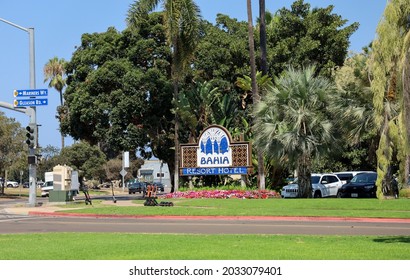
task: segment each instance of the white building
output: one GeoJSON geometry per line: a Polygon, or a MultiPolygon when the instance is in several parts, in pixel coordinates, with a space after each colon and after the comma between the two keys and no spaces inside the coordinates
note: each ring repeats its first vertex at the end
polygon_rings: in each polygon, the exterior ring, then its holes
{"type": "Polygon", "coordinates": [[[171,179],[169,169],[167,164],[160,160],[145,160],[144,163],[138,171],[138,177],[139,181],[150,182],[160,182],[164,184],[165,192],[170,192],[171,188],[171,179]]]}

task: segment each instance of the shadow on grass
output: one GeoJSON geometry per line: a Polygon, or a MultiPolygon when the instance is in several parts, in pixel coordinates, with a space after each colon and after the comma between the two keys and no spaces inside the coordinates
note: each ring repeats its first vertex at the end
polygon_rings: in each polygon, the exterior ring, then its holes
{"type": "Polygon", "coordinates": [[[374,242],[383,243],[410,243],[410,236],[393,236],[391,237],[381,237],[374,239],[374,242]]]}

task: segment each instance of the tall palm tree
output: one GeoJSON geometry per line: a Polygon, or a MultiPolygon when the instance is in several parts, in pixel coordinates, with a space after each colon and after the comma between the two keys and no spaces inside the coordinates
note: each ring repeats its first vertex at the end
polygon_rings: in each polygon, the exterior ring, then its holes
{"type": "MultiPolygon", "coordinates": [[[[199,8],[193,0],[137,0],[131,6],[127,18],[128,25],[135,26],[139,19],[144,18],[148,13],[153,11],[162,1],[164,12],[164,24],[166,29],[167,37],[172,53],[171,74],[173,82],[174,95],[173,98],[174,106],[178,106],[178,102],[179,84],[183,77],[186,70],[190,63],[198,41],[199,32],[200,12],[199,8]]],[[[179,179],[179,130],[180,122],[177,112],[175,115],[175,129],[174,133],[175,151],[174,184],[174,191],[178,191],[179,179]]]]}
{"type": "MultiPolygon", "coordinates": [[[[252,99],[254,104],[259,102],[260,98],[258,90],[256,75],[255,49],[254,44],[253,22],[252,15],[252,0],[247,0],[248,27],[249,48],[250,60],[251,69],[252,91],[253,97],[252,99]]],[[[258,159],[258,188],[263,191],[265,188],[264,162],[263,153],[259,150],[257,151],[258,159]]]]}
{"type": "MultiPolygon", "coordinates": [[[[63,90],[66,85],[66,80],[64,77],[66,72],[65,68],[66,62],[64,59],[58,59],[58,57],[54,57],[47,62],[43,69],[44,75],[44,82],[49,81],[48,87],[56,89],[59,93],[60,97],[60,106],[64,106],[63,90]]],[[[64,136],[61,132],[61,141],[62,147],[63,149],[65,144],[64,141],[64,136]]],[[[59,117],[62,118],[61,114],[59,117]]]]}
{"type": "Polygon", "coordinates": [[[336,88],[327,78],[315,77],[315,67],[310,67],[299,71],[290,69],[277,79],[275,85],[270,88],[260,102],[256,105],[254,130],[255,134],[255,146],[265,152],[269,159],[276,158],[286,162],[297,170],[299,189],[298,196],[303,197],[312,197],[312,190],[310,177],[312,161],[315,156],[319,156],[328,152],[334,143],[333,130],[335,126],[326,109],[335,108],[332,102],[336,88]]]}

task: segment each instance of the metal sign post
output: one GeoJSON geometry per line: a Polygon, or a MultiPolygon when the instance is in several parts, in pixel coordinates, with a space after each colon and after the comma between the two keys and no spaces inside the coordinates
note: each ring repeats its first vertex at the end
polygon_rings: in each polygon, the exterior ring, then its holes
{"type": "MultiPolygon", "coordinates": [[[[34,35],[34,28],[25,28],[4,19],[0,18],[0,22],[1,21],[26,32],[29,34],[29,64],[30,86],[31,90],[36,88],[35,83],[35,58],[34,35]]],[[[36,163],[29,163],[29,200],[28,204],[31,208],[36,206],[36,183],[37,179],[36,174],[37,168],[36,163]]],[[[36,117],[36,111],[35,107],[31,107],[30,116],[30,123],[37,124],[36,117]]],[[[29,148],[29,157],[35,157],[35,151],[37,144],[36,142],[36,146],[32,148],[29,148]]]]}

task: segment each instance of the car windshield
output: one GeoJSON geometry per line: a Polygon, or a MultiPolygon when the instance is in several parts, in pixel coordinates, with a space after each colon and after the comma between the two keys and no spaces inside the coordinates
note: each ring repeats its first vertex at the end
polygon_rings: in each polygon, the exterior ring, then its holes
{"type": "Polygon", "coordinates": [[[351,182],[356,183],[373,183],[376,181],[377,177],[377,173],[361,173],[359,174],[358,174],[352,178],[351,182]]]}

